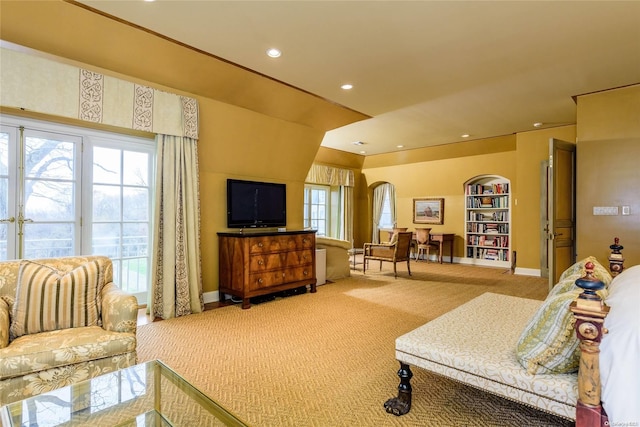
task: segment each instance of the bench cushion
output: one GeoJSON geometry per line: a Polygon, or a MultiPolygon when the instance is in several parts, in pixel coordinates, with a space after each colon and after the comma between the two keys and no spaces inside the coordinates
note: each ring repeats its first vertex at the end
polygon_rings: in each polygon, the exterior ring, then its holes
{"type": "Polygon", "coordinates": [[[516,358],[515,350],[517,341],[524,328],[543,302],[539,301],[490,293],[486,293],[396,339],[396,357],[399,361],[423,368],[509,399],[570,419],[575,419],[575,406],[577,399],[577,374],[529,375],[516,358]]]}

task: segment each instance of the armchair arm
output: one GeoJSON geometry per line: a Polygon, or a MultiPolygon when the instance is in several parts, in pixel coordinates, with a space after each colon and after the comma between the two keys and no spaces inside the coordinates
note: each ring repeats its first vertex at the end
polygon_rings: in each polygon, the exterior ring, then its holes
{"type": "Polygon", "coordinates": [[[137,325],[138,305],[136,297],[120,289],[112,282],[106,284],[102,291],[102,317],[103,327],[105,330],[119,332],[129,332],[135,334],[137,325]]]}
{"type": "Polygon", "coordinates": [[[9,342],[10,314],[9,311],[9,306],[4,300],[0,298],[0,348],[4,348],[8,346],[9,342]]]}

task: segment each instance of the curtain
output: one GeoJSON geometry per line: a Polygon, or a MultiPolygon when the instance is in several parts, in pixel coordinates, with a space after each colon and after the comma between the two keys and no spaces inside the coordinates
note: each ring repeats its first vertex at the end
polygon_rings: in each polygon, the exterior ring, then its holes
{"type": "Polygon", "coordinates": [[[384,197],[386,189],[386,184],[381,184],[383,185],[379,185],[373,189],[373,194],[372,211],[373,215],[372,228],[372,243],[379,243],[379,224],[381,217],[383,209],[384,197]]]}
{"type": "Polygon", "coordinates": [[[395,186],[389,183],[384,184],[387,193],[390,206],[390,210],[391,222],[395,228],[397,225],[397,206],[396,201],[395,186]]]}
{"type": "Polygon", "coordinates": [[[166,319],[203,311],[204,307],[202,289],[200,245],[200,221],[197,140],[186,137],[181,137],[159,134],[157,138],[157,160],[153,252],[150,306],[149,312],[155,316],[166,319]]]}
{"type": "Polygon", "coordinates": [[[354,243],[353,232],[354,197],[354,192],[352,187],[343,186],[341,193],[342,198],[341,203],[342,206],[341,215],[340,233],[339,238],[351,242],[353,248],[354,243]]]}

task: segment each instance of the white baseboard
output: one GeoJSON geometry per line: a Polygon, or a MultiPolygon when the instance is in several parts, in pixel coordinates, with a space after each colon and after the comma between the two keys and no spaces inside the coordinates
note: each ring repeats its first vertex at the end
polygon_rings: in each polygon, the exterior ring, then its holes
{"type": "Polygon", "coordinates": [[[516,267],[514,274],[518,275],[522,275],[531,276],[541,277],[541,273],[540,269],[536,269],[524,268],[516,267]]]}
{"type": "Polygon", "coordinates": [[[495,261],[478,259],[468,258],[460,258],[458,262],[461,264],[478,266],[482,266],[500,268],[511,268],[511,263],[508,261],[495,261]]]}

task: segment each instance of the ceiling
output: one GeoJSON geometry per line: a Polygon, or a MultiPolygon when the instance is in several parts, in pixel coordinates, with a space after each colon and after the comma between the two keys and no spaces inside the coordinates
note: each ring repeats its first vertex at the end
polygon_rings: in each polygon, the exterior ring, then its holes
{"type": "Polygon", "coordinates": [[[81,0],[83,4],[372,117],[328,132],[321,145],[344,151],[369,155],[511,134],[536,129],[533,124],[539,122],[542,128],[576,123],[574,96],[640,83],[640,1],[357,1],[259,1],[123,0],[119,1],[81,0]],[[283,55],[277,59],[269,58],[265,52],[272,47],[280,49],[283,55]],[[340,88],[345,82],[354,85],[348,92],[340,88]]]}

